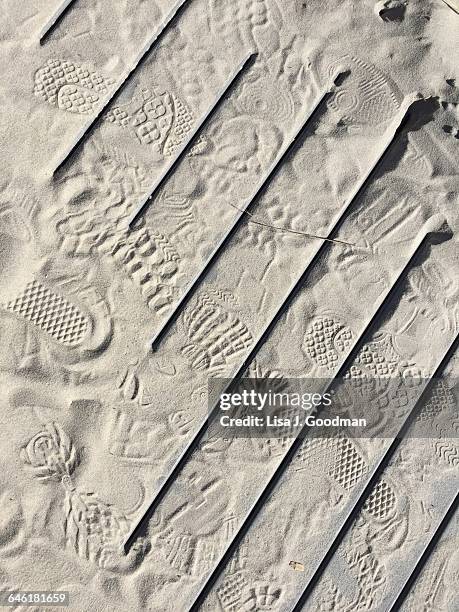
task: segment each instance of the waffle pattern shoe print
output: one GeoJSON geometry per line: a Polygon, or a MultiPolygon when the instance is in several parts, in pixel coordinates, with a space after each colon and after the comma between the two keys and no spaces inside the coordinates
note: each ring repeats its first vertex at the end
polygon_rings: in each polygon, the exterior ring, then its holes
{"type": "Polygon", "coordinates": [[[64,278],[57,281],[59,288],[55,289],[43,261],[39,256],[31,219],[31,207],[26,199],[21,200],[17,194],[11,194],[0,206],[0,239],[3,246],[0,253],[3,283],[0,289],[0,309],[21,320],[28,329],[34,328],[41,333],[42,338],[51,342],[53,352],[58,351],[64,361],[72,363],[95,355],[109,344],[112,334],[112,323],[107,303],[95,289],[66,273],[64,278]],[[22,257],[13,257],[11,253],[21,253],[22,257]]]}

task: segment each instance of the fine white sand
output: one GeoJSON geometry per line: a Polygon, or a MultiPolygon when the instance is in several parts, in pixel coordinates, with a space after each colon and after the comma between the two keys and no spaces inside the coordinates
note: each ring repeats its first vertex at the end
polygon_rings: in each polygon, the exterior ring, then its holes
{"type": "MultiPolygon", "coordinates": [[[[190,608],[225,612],[292,611],[337,537],[340,543],[303,606],[303,610],[390,610],[452,502],[457,488],[457,360],[453,343],[458,332],[459,258],[459,5],[457,0],[187,0],[74,0],[59,17],[62,0],[3,1],[0,34],[0,187],[0,369],[2,407],[0,421],[0,591],[68,591],[73,610],[184,612],[190,608]],[[318,389],[337,374],[349,355],[348,375],[359,380],[375,377],[431,378],[445,357],[447,374],[424,413],[388,463],[350,528],[341,530],[404,420],[422,394],[419,385],[394,396],[399,412],[385,413],[381,398],[370,397],[390,433],[357,439],[346,433],[335,439],[305,439],[286,465],[282,464],[294,439],[227,439],[212,425],[203,440],[196,437],[208,412],[208,385],[219,392],[231,376],[270,378],[283,386],[287,379],[312,378],[318,389]],[[422,440],[416,426],[428,419],[430,436],[422,440]],[[267,497],[259,501],[274,474],[280,477],[267,497]]],[[[434,578],[454,531],[451,525],[405,603],[405,610],[419,610],[430,595],[434,611],[455,610],[451,561],[438,585],[434,578]]]]}

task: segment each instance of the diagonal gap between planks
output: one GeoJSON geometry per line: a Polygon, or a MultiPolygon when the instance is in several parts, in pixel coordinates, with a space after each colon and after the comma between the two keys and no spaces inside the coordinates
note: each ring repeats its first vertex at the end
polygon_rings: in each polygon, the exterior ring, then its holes
{"type": "Polygon", "coordinates": [[[40,45],[43,45],[49,37],[60,24],[66,15],[71,9],[77,0],[64,0],[56,9],[50,17],[42,28],[39,35],[39,41],[40,45]]]}
{"type": "MultiPolygon", "coordinates": [[[[266,190],[288,156],[296,145],[296,141],[335,90],[333,86],[324,92],[316,103],[303,124],[292,140],[279,156],[272,167],[262,180],[259,186],[245,207],[239,210],[234,222],[210,256],[199,273],[189,285],[187,289],[164,324],[151,341],[152,351],[156,351],[160,344],[180,315],[183,308],[190,300],[206,275],[238,228],[246,215],[250,215],[250,211],[266,190]]],[[[345,205],[345,211],[358,197],[365,187],[385,153],[391,145],[392,141],[403,127],[408,119],[409,110],[416,100],[410,95],[405,101],[396,119],[396,128],[392,137],[378,158],[358,184],[357,189],[348,200],[349,204],[345,205]]],[[[315,238],[324,241],[335,242],[334,236],[339,226],[334,226],[327,236],[315,238]]],[[[345,219],[341,214],[340,218],[345,219]]]]}
{"type": "Polygon", "coordinates": [[[379,479],[399,448],[420,410],[436,378],[440,377],[446,367],[457,350],[459,345],[459,333],[454,339],[446,351],[440,362],[435,369],[433,375],[428,381],[419,398],[386,452],[375,466],[373,472],[346,519],[336,535],[327,552],[309,580],[293,609],[292,612],[300,612],[307,601],[346,534],[349,530],[368,497],[372,492],[379,479]]]}
{"type": "Polygon", "coordinates": [[[178,0],[158,27],[154,33],[145,44],[138,54],[128,71],[105,101],[95,115],[88,124],[81,129],[77,136],[55,168],[53,172],[53,176],[57,175],[67,163],[79,147],[89,136],[98,124],[102,115],[109,105],[113,103],[118,97],[156,44],[173,23],[177,21],[192,0],[178,0]]]}
{"type": "Polygon", "coordinates": [[[239,211],[230,227],[210,255],[199,272],[189,285],[164,324],[151,341],[151,347],[153,351],[157,350],[160,344],[168,332],[177,320],[183,309],[192,297],[212,266],[217,260],[237,230],[243,220],[245,214],[250,214],[249,210],[253,208],[268,188],[286,160],[298,144],[299,140],[331,94],[333,89],[322,94],[308,113],[300,128],[296,131],[294,135],[281,150],[271,166],[265,174],[244,208],[239,211]]]}
{"type": "MultiPolygon", "coordinates": [[[[253,506],[240,528],[236,533],[233,539],[191,606],[188,612],[196,612],[215,583],[218,577],[226,566],[235,550],[274,490],[302,443],[303,433],[309,429],[305,424],[291,445],[277,468],[253,506]]],[[[338,378],[344,375],[356,358],[367,336],[371,334],[377,327],[382,314],[392,302],[408,272],[417,262],[432,235],[428,231],[418,243],[397,277],[395,281],[381,299],[377,308],[370,320],[354,343],[342,364],[324,391],[328,392],[338,378]]]]}
{"type": "MultiPolygon", "coordinates": [[[[402,132],[406,124],[410,109],[414,101],[412,97],[406,97],[400,109],[388,131],[382,148],[358,183],[329,231],[328,237],[332,238],[339,230],[350,210],[376,172],[380,164],[402,132]]],[[[129,551],[135,540],[142,531],[152,515],[189,459],[207,430],[208,424],[216,415],[218,406],[214,406],[210,413],[203,421],[193,438],[183,451],[167,475],[161,487],[144,514],[134,526],[124,545],[125,552],[129,551]]],[[[229,390],[234,382],[241,378],[250,363],[271,334],[281,317],[293,301],[303,285],[310,271],[318,261],[330,243],[322,242],[299,278],[287,295],[277,311],[257,340],[246,358],[242,362],[225,391],[229,390]]]]}
{"type": "Polygon", "coordinates": [[[459,506],[459,493],[457,493],[453,501],[446,512],[439,525],[435,531],[423,552],[419,558],[412,572],[396,599],[388,611],[389,612],[399,612],[416,581],[436,547],[449,524],[453,518],[459,506]]]}
{"type": "MultiPolygon", "coordinates": [[[[400,609],[400,604],[404,599],[417,576],[422,569],[440,536],[457,507],[458,501],[457,495],[454,500],[418,561],[411,575],[391,608],[391,611],[400,609]]],[[[60,6],[50,19],[42,30],[40,37],[40,45],[47,38],[75,2],[77,0],[65,0],[60,6]]],[[[366,497],[371,490],[370,486],[380,474],[395,450],[396,445],[392,451],[392,444],[389,450],[378,465],[370,480],[366,486],[364,491],[352,510],[348,520],[351,518],[364,502],[366,497]]],[[[168,169],[161,179],[165,182],[179,160],[185,153],[192,141],[219,103],[221,99],[218,99],[214,106],[208,112],[196,130],[180,152],[176,159],[170,164],[174,167],[168,169]]],[[[102,112],[106,107],[115,97],[137,67],[141,60],[138,60],[137,64],[121,84],[119,88],[105,106],[102,112]]],[[[81,142],[86,134],[82,134],[81,137],[61,163],[56,170],[57,171],[61,165],[65,164],[66,160],[71,156],[74,150],[81,142]]],[[[448,355],[449,360],[453,345],[456,349],[458,338],[457,336],[441,363],[443,364],[448,355]]],[[[253,56],[249,56],[244,62],[238,73],[234,76],[235,80],[239,75],[240,71],[244,69],[244,64],[253,56]]],[[[133,223],[137,217],[142,212],[145,202],[136,214],[131,223],[133,223]]],[[[99,118],[101,113],[99,113],[92,124],[87,129],[88,133],[99,118]]],[[[171,22],[167,22],[156,37],[157,39],[171,22]]],[[[341,529],[335,540],[344,538],[344,533],[341,529]]],[[[412,419],[415,415],[411,413],[402,429],[404,429],[408,421],[412,419]]],[[[185,0],[179,3],[178,11],[184,4],[185,0]]],[[[245,214],[251,214],[245,209],[240,211],[245,214]]],[[[400,278],[400,276],[390,290],[396,286],[400,278]]],[[[147,198],[147,201],[153,198],[153,194],[147,198]]],[[[401,438],[395,438],[400,444],[401,438]]],[[[324,240],[333,240],[328,238],[321,238],[324,240]]],[[[153,41],[149,50],[154,43],[153,41]]],[[[227,86],[231,87],[232,83],[227,86]]],[[[360,335],[359,340],[363,337],[360,335]]],[[[368,328],[363,333],[365,334],[368,328]]],[[[297,608],[295,605],[295,612],[297,608]]],[[[199,279],[202,273],[200,273],[199,279]]]]}
{"type": "Polygon", "coordinates": [[[257,57],[257,53],[250,53],[244,59],[232,74],[231,74],[211,105],[201,118],[189,137],[180,148],[178,153],[172,161],[168,165],[164,172],[155,183],[151,189],[149,195],[145,197],[129,221],[129,227],[132,228],[140,216],[154,199],[180,162],[186,154],[191,145],[203,128],[217,111],[220,106],[236,85],[243,73],[250,67],[257,57]]]}

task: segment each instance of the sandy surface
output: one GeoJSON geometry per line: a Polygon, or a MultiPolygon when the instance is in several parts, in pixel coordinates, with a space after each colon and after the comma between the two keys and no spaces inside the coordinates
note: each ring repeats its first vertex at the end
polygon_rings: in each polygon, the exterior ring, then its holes
{"type": "MultiPolygon", "coordinates": [[[[3,1],[0,34],[0,157],[1,161],[0,222],[0,371],[2,407],[0,414],[0,591],[69,591],[71,610],[180,612],[197,608],[214,612],[390,610],[438,529],[458,490],[457,357],[459,270],[459,6],[457,0],[317,1],[283,0],[74,0],[60,15],[61,0],[3,1]],[[355,438],[346,430],[334,439],[308,437],[296,448],[292,438],[226,440],[211,426],[205,439],[197,437],[208,412],[208,385],[223,391],[224,379],[242,375],[288,385],[287,379],[313,378],[318,390],[337,374],[357,380],[376,377],[420,379],[399,401],[396,415],[379,408],[387,435],[355,438]],[[446,375],[386,466],[379,467],[405,419],[440,366],[446,375]],[[431,434],[419,433],[428,421],[431,434]]],[[[452,584],[457,573],[457,519],[452,517],[405,600],[403,610],[446,612],[458,609],[452,584]]]]}

